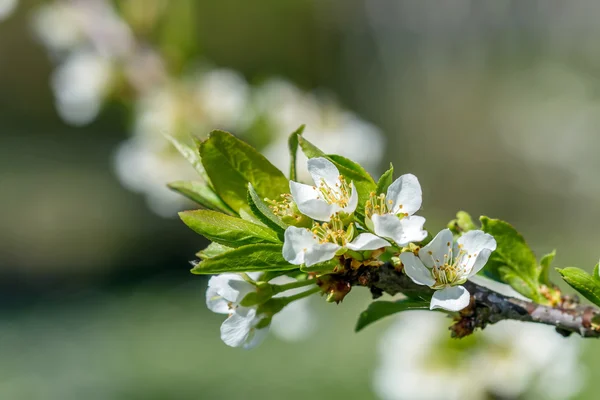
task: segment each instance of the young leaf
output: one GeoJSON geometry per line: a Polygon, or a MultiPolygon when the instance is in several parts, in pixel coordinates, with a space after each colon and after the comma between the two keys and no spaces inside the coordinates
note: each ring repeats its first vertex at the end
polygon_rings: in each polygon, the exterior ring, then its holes
{"type": "Polygon", "coordinates": [[[248,185],[248,203],[250,206],[252,213],[264,224],[276,232],[282,234],[288,226],[279,217],[275,215],[266,203],[259,196],[254,189],[250,182],[248,185]]]}
{"type": "Polygon", "coordinates": [[[296,131],[291,134],[288,141],[288,145],[290,154],[290,170],[289,177],[290,175],[290,180],[297,181],[297,154],[299,143],[299,136],[301,136],[305,128],[305,125],[301,125],[296,131]]]}
{"type": "Polygon", "coordinates": [[[556,250],[553,250],[552,252],[543,256],[540,261],[541,270],[540,273],[540,283],[544,284],[550,287],[555,286],[550,282],[549,275],[550,267],[556,255],[556,250]]]}
{"type": "Polygon", "coordinates": [[[210,181],[202,163],[198,147],[197,149],[185,143],[180,141],[174,137],[169,135],[164,135],[174,146],[192,165],[196,170],[205,182],[210,182],[210,181]]]}
{"type": "Polygon", "coordinates": [[[193,230],[210,240],[225,246],[234,247],[240,247],[248,244],[263,243],[281,243],[275,232],[270,229],[239,218],[229,216],[216,212],[208,210],[194,210],[181,212],[180,211],[179,215],[183,222],[193,230]]]}
{"type": "Polygon", "coordinates": [[[557,270],[566,282],[572,287],[597,306],[600,306],[600,281],[586,272],[578,268],[570,267],[557,270]]]}
{"type": "Polygon", "coordinates": [[[464,211],[460,211],[456,214],[456,218],[448,223],[447,227],[456,235],[460,235],[471,230],[475,230],[477,228],[473,221],[471,215],[464,211]]]}
{"type": "Polygon", "coordinates": [[[395,302],[385,301],[377,301],[370,304],[367,309],[361,313],[356,325],[355,330],[357,332],[363,329],[367,326],[383,318],[396,313],[409,310],[428,310],[430,306],[429,302],[425,301],[410,299],[403,299],[395,302]]]}
{"type": "Polygon", "coordinates": [[[229,251],[234,249],[231,247],[225,246],[215,242],[211,242],[209,246],[195,254],[199,259],[206,259],[211,258],[229,251]]]}
{"type": "Polygon", "coordinates": [[[229,215],[235,215],[235,212],[228,206],[222,200],[208,185],[202,182],[188,181],[178,181],[167,184],[169,188],[181,194],[204,207],[208,209],[220,211],[229,215]]]}
{"type": "Polygon", "coordinates": [[[497,243],[497,248],[491,255],[483,271],[484,275],[496,280],[500,280],[509,284],[517,291],[535,301],[542,303],[548,302],[539,292],[539,277],[540,273],[535,256],[521,235],[508,223],[497,219],[491,219],[487,217],[481,217],[482,230],[494,237],[497,243]]]}
{"type": "Polygon", "coordinates": [[[326,154],[324,152],[307,140],[300,134],[296,135],[300,146],[304,154],[309,158],[322,157],[326,157],[326,154]]]}
{"type": "Polygon", "coordinates": [[[249,244],[201,261],[190,271],[195,274],[214,274],[226,272],[278,271],[298,269],[296,265],[289,264],[282,256],[282,250],[283,246],[280,244],[249,244]]]}
{"type": "Polygon", "coordinates": [[[235,211],[244,208],[249,211],[247,200],[247,182],[252,183],[257,193],[263,198],[276,199],[280,194],[289,192],[289,182],[283,174],[262,155],[249,145],[226,132],[220,131],[212,131],[207,140],[200,145],[200,152],[204,167],[218,195],[235,211]]]}
{"type": "Polygon", "coordinates": [[[386,194],[387,192],[388,187],[393,183],[393,175],[394,169],[392,164],[390,162],[390,168],[383,174],[381,176],[377,183],[376,194],[386,194]]]}

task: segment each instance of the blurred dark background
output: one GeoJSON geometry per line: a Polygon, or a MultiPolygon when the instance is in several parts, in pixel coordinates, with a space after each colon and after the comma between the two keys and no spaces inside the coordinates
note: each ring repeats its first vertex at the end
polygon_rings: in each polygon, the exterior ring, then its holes
{"type": "MultiPolygon", "coordinates": [[[[0,23],[0,343],[0,397],[10,399],[153,398],[374,398],[371,380],[377,340],[386,323],[355,335],[352,328],[359,311],[368,305],[368,295],[357,290],[338,306],[315,300],[315,317],[320,321],[316,335],[302,342],[288,343],[272,338],[251,353],[225,347],[218,338],[219,317],[204,309],[205,278],[189,274],[189,262],[207,242],[180,223],[174,210],[170,219],[153,212],[144,195],[127,189],[114,163],[119,146],[135,134],[140,100],[149,90],[126,75],[154,65],[142,57],[132,61],[129,56],[148,48],[161,57],[160,83],[185,80],[197,66],[235,70],[252,89],[277,76],[306,93],[327,93],[339,109],[350,110],[382,132],[384,155],[363,145],[362,153],[378,172],[391,160],[398,174],[409,172],[418,175],[424,190],[424,211],[430,231],[441,229],[459,209],[508,220],[522,232],[539,255],[558,247],[557,266],[579,266],[589,270],[598,260],[600,180],[597,175],[599,165],[600,51],[598,47],[600,4],[593,1],[451,1],[447,2],[362,0],[216,1],[101,1],[49,2],[20,0],[0,23]],[[75,24],[109,26],[93,6],[88,17],[60,20],[56,26],[41,22],[40,11],[71,4],[100,4],[112,8],[138,45],[115,54],[98,45],[111,34],[92,28],[76,44],[112,61],[113,76],[95,90],[103,92],[98,114],[84,121],[61,114],[57,72],[74,49],[58,48],[43,41],[44,32],[55,32],[66,41],[63,27],[75,24]]],[[[600,346],[587,342],[582,360],[589,382],[598,377],[600,346]]],[[[252,122],[242,137],[266,147],[277,139],[263,125],[252,122]]],[[[329,151],[347,148],[342,134],[331,138],[329,151]]],[[[196,126],[192,120],[188,129],[201,136],[213,127],[196,126]]],[[[593,400],[595,391],[590,386],[575,397],[593,400]]],[[[10,0],[0,0],[0,15],[10,7],[10,0]]]]}

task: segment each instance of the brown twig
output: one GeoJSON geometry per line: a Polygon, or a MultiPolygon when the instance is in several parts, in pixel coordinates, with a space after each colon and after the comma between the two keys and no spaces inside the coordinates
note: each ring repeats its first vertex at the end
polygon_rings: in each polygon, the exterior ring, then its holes
{"type": "MultiPolygon", "coordinates": [[[[466,282],[464,285],[471,294],[471,303],[467,308],[458,313],[455,324],[450,328],[454,337],[463,337],[473,333],[475,329],[479,328],[483,329],[489,324],[508,319],[538,323],[554,326],[559,333],[566,336],[575,333],[585,337],[600,337],[600,328],[591,321],[600,317],[600,309],[594,307],[575,304],[566,304],[554,307],[547,306],[503,295],[473,282],[466,282]]],[[[355,285],[369,287],[375,299],[385,292],[393,296],[399,293],[415,298],[429,299],[434,291],[427,287],[415,284],[410,278],[387,262],[379,268],[365,267],[350,271],[342,277],[351,285],[355,285]]]]}

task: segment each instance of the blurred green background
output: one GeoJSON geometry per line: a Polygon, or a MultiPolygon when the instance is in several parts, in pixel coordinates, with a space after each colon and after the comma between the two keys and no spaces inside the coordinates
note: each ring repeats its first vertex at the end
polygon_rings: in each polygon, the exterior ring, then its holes
{"type": "MultiPolygon", "coordinates": [[[[251,85],[279,75],[306,91],[325,90],[336,95],[341,105],[382,129],[387,141],[381,167],[392,161],[398,173],[416,173],[424,189],[424,211],[430,231],[442,228],[458,209],[505,219],[518,227],[539,255],[558,247],[557,266],[578,266],[590,270],[600,255],[599,205],[600,47],[600,4],[593,1],[453,1],[443,2],[351,0],[167,1],[123,0],[113,4],[139,40],[165,57],[167,73],[177,78],[198,61],[239,71],[251,85]]],[[[376,360],[377,339],[389,323],[383,322],[357,335],[353,331],[355,319],[370,301],[367,293],[356,288],[340,306],[312,299],[319,324],[315,335],[302,342],[286,343],[271,337],[261,347],[249,352],[226,347],[219,339],[221,316],[211,314],[204,306],[205,278],[189,274],[189,260],[207,243],[174,218],[162,218],[151,212],[141,195],[125,189],[114,174],[115,149],[132,134],[134,97],[124,84],[105,98],[99,115],[87,124],[67,124],[57,113],[51,83],[60,55],[49,53],[36,35],[35,14],[46,2],[21,0],[0,24],[0,349],[0,397],[8,399],[111,399],[374,398],[371,379],[376,360]]],[[[600,343],[588,341],[582,350],[588,385],[576,398],[597,399],[593,385],[600,377],[600,343]]]]}

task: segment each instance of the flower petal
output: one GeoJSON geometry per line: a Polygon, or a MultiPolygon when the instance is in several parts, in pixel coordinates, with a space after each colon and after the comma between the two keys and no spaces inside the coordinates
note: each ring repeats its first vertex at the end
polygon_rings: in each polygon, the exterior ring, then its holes
{"type": "Polygon", "coordinates": [[[418,179],[413,174],[405,174],[394,181],[389,187],[387,191],[386,199],[392,201],[392,214],[405,213],[411,215],[420,209],[422,202],[422,191],[418,179]]]}
{"type": "Polygon", "coordinates": [[[244,309],[237,313],[237,311],[233,313],[222,323],[220,331],[221,331],[221,338],[224,343],[232,347],[240,347],[245,343],[255,323],[256,311],[255,309],[244,309]]]}
{"type": "Polygon", "coordinates": [[[245,281],[239,274],[225,273],[211,277],[206,294],[206,299],[207,307],[212,311],[218,313],[227,313],[231,312],[231,303],[239,303],[247,294],[256,290],[255,286],[250,283],[245,281]]]}
{"type": "Polygon", "coordinates": [[[295,265],[302,265],[305,261],[305,255],[308,248],[318,244],[318,241],[309,229],[291,226],[286,229],[284,236],[284,241],[282,253],[285,260],[295,265]]]}
{"type": "Polygon", "coordinates": [[[258,329],[252,328],[248,337],[242,347],[247,350],[255,347],[262,343],[267,336],[269,331],[269,327],[258,329]]]}
{"type": "Polygon", "coordinates": [[[375,234],[382,237],[389,238],[395,241],[402,236],[403,232],[403,227],[399,219],[396,215],[388,214],[381,215],[377,214],[373,214],[371,220],[373,225],[373,229],[375,234]]]}
{"type": "Polygon", "coordinates": [[[329,221],[332,215],[339,210],[339,207],[329,204],[324,200],[323,200],[319,191],[315,187],[291,181],[290,182],[290,188],[291,194],[300,212],[305,215],[313,219],[321,221],[329,221]]]}
{"type": "Polygon", "coordinates": [[[493,236],[484,232],[480,230],[471,230],[460,237],[457,241],[458,244],[462,245],[464,250],[470,254],[477,253],[484,249],[488,249],[492,251],[496,250],[496,242],[493,236]]]}
{"type": "Polygon", "coordinates": [[[478,272],[487,262],[492,251],[496,250],[496,241],[492,236],[480,230],[473,230],[466,233],[457,240],[457,245],[459,246],[463,253],[462,257],[459,263],[470,276],[478,272]]]}
{"type": "Polygon", "coordinates": [[[332,162],[325,158],[321,157],[316,157],[308,160],[307,164],[309,173],[310,173],[316,186],[319,187],[323,180],[330,188],[335,189],[340,182],[339,176],[340,176],[339,170],[337,168],[332,162]]]}
{"type": "Polygon", "coordinates": [[[351,250],[358,251],[375,250],[384,247],[390,246],[390,243],[376,235],[369,233],[362,233],[357,236],[352,242],[347,244],[346,247],[351,250]]]}
{"type": "MultiPolygon", "coordinates": [[[[482,249],[475,259],[474,263],[469,267],[471,268],[469,274],[468,272],[468,277],[471,277],[477,274],[485,265],[489,259],[490,256],[492,252],[492,250],[486,249],[482,249]]],[[[469,266],[470,265],[465,266],[468,268],[469,266]]]]}
{"type": "Polygon", "coordinates": [[[418,216],[412,216],[399,219],[396,215],[390,214],[381,215],[375,214],[371,218],[373,225],[373,229],[376,234],[380,236],[392,239],[400,246],[404,246],[411,242],[417,242],[421,241],[427,236],[427,232],[422,229],[425,222],[425,218],[418,216]]]}
{"type": "Polygon", "coordinates": [[[453,235],[449,229],[444,229],[437,234],[430,243],[419,250],[419,257],[428,268],[433,268],[435,264],[439,265],[444,263],[444,259],[445,257],[449,258],[453,239],[453,235]]]}
{"type": "Polygon", "coordinates": [[[470,304],[470,293],[462,286],[453,286],[451,287],[447,287],[443,289],[435,291],[432,297],[430,305],[431,310],[439,308],[454,312],[462,310],[470,304]]]}
{"type": "Polygon", "coordinates": [[[422,261],[411,252],[405,252],[400,254],[400,258],[404,266],[404,271],[416,284],[430,286],[435,285],[435,281],[432,276],[431,272],[422,262],[422,261]]]}
{"type": "Polygon", "coordinates": [[[232,311],[229,306],[229,302],[226,300],[219,294],[217,289],[213,287],[208,287],[206,293],[206,302],[207,308],[213,312],[221,314],[228,314],[232,311]]]}
{"type": "Polygon", "coordinates": [[[332,243],[326,243],[320,244],[320,243],[308,248],[305,255],[305,260],[304,264],[308,267],[318,263],[330,260],[334,257],[336,252],[342,247],[332,243]]]}
{"type": "Polygon", "coordinates": [[[348,214],[352,214],[356,209],[358,204],[358,194],[355,186],[353,182],[351,182],[351,193],[350,197],[348,201],[348,205],[341,210],[348,214]]]}
{"type": "Polygon", "coordinates": [[[403,217],[400,221],[402,228],[402,233],[401,237],[397,238],[396,243],[401,246],[404,246],[412,242],[419,242],[423,240],[427,237],[427,231],[423,230],[423,226],[426,221],[424,217],[418,216],[411,216],[407,217],[403,217]]]}
{"type": "Polygon", "coordinates": [[[286,230],[284,234],[284,243],[282,253],[284,258],[292,264],[299,265],[304,264],[310,266],[314,264],[332,259],[341,246],[331,243],[320,243],[316,237],[309,229],[290,226],[286,230]]]}

